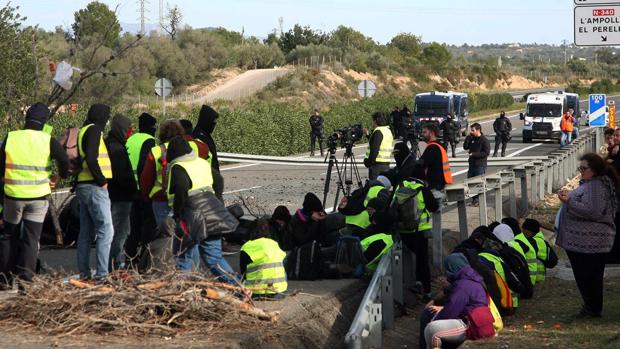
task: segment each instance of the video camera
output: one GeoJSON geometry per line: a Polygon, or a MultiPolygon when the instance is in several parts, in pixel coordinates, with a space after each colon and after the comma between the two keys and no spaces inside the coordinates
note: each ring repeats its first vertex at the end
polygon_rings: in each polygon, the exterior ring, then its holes
{"type": "Polygon", "coordinates": [[[341,147],[351,146],[357,141],[362,138],[363,134],[363,129],[361,124],[354,124],[335,130],[328,138],[328,147],[333,149],[337,148],[338,140],[340,140],[341,147]]]}

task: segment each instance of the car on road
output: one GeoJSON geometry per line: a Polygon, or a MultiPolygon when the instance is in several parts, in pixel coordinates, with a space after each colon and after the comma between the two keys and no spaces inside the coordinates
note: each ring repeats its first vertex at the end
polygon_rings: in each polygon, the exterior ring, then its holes
{"type": "Polygon", "coordinates": [[[548,93],[532,94],[528,96],[525,114],[520,112],[520,119],[524,121],[524,125],[522,133],[523,137],[523,143],[528,143],[535,139],[551,139],[560,142],[562,134],[560,127],[562,116],[568,109],[568,102],[566,94],[560,92],[558,93],[548,93]]]}
{"type": "Polygon", "coordinates": [[[424,123],[433,122],[439,124],[445,120],[448,114],[452,114],[459,128],[459,132],[457,136],[457,142],[459,137],[467,134],[469,125],[468,120],[468,96],[466,93],[450,91],[444,92],[431,91],[433,92],[420,93],[416,95],[414,101],[413,116],[416,129],[419,130],[424,123]]]}

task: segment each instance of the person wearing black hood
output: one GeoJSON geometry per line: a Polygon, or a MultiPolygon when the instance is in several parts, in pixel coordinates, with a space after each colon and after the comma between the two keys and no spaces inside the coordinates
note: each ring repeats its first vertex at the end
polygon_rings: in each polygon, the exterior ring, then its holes
{"type": "Polygon", "coordinates": [[[325,231],[325,220],[327,216],[320,200],[314,193],[307,193],[304,198],[302,208],[297,210],[291,219],[290,223],[291,231],[291,250],[313,241],[320,241],[325,231]]]}
{"type": "Polygon", "coordinates": [[[213,188],[217,197],[223,202],[224,180],[220,173],[219,163],[215,141],[212,136],[216,126],[219,115],[214,109],[207,105],[203,105],[200,110],[198,120],[192,134],[193,138],[201,141],[207,144],[211,163],[212,173],[214,180],[213,188]]]}
{"type": "Polygon", "coordinates": [[[234,284],[239,284],[232,269],[222,255],[222,235],[235,231],[239,223],[228,211],[224,205],[215,195],[212,188],[213,182],[210,165],[207,161],[199,157],[182,136],[176,136],[170,141],[166,155],[167,159],[166,178],[168,178],[167,195],[169,202],[173,208],[173,216],[184,235],[180,236],[179,251],[172,251],[178,256],[182,256],[185,251],[191,251],[194,245],[198,245],[198,249],[203,262],[215,276],[219,277],[222,281],[234,284]]]}
{"type": "Polygon", "coordinates": [[[125,145],[130,131],[131,122],[126,116],[118,114],[112,119],[109,133],[105,141],[109,154],[112,168],[113,178],[108,181],[108,191],[111,203],[111,211],[114,234],[110,249],[109,266],[110,271],[120,269],[123,249],[131,228],[130,219],[132,204],[138,193],[138,191],[131,162],[125,145]]]}
{"type": "Polygon", "coordinates": [[[47,105],[40,103],[36,103],[27,110],[24,129],[9,132],[0,148],[0,176],[4,181],[2,188],[4,195],[4,230],[0,238],[0,289],[7,289],[11,287],[13,275],[18,275],[21,280],[30,281],[36,268],[39,241],[45,216],[49,205],[48,199],[51,192],[50,186],[55,180],[50,181],[51,171],[50,164],[52,159],[56,160],[59,175],[65,179],[68,175],[69,160],[60,143],[42,130],[50,115],[47,105]]]}
{"type": "Polygon", "coordinates": [[[110,116],[111,110],[109,106],[101,104],[94,104],[89,109],[85,123],[78,133],[78,151],[82,161],[82,167],[77,176],[75,190],[80,207],[80,231],[77,242],[77,253],[78,267],[81,277],[87,279],[91,278],[90,259],[90,251],[92,242],[96,239],[96,271],[93,278],[102,279],[107,277],[110,248],[114,233],[111,214],[111,205],[108,190],[108,180],[113,178],[112,167],[107,148],[103,140],[103,131],[110,116]]]}
{"type": "Polygon", "coordinates": [[[143,169],[145,160],[151,148],[155,146],[155,138],[157,119],[147,113],[142,113],[138,119],[138,132],[131,135],[127,140],[125,145],[126,147],[134,174],[136,186],[139,185],[139,177],[143,169]]]}

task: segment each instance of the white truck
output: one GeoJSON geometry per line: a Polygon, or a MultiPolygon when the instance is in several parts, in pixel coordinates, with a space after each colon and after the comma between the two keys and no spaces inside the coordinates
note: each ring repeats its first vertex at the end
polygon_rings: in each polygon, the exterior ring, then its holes
{"type": "Polygon", "coordinates": [[[560,142],[562,135],[560,124],[563,115],[568,109],[568,103],[566,95],[561,92],[550,92],[548,93],[530,94],[527,99],[526,113],[520,113],[520,119],[524,121],[523,134],[523,143],[528,143],[535,139],[551,139],[560,142]]]}

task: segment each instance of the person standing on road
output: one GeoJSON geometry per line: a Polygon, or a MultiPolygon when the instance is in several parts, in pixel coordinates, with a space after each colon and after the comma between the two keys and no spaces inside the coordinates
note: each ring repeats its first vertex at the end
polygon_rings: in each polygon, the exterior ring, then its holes
{"type": "Polygon", "coordinates": [[[569,109],[562,117],[560,124],[560,128],[562,133],[562,137],[560,142],[562,147],[566,146],[567,144],[571,142],[571,139],[574,127],[573,126],[573,119],[571,111],[573,109],[569,109]]]}
{"type": "Polygon", "coordinates": [[[364,131],[369,138],[369,143],[364,160],[365,167],[369,169],[369,179],[372,180],[376,179],[380,173],[389,170],[389,165],[391,160],[393,137],[391,131],[387,125],[387,121],[385,117],[382,113],[376,112],[372,115],[373,125],[373,130],[370,134],[366,128],[364,131]]]}
{"type": "Polygon", "coordinates": [[[78,267],[81,277],[87,279],[91,278],[90,259],[91,244],[96,237],[96,268],[95,279],[102,279],[107,277],[110,248],[114,233],[111,212],[111,205],[108,190],[108,180],[113,178],[111,163],[106,146],[103,140],[103,131],[110,116],[110,107],[102,104],[94,104],[89,110],[84,125],[78,133],[78,151],[82,161],[82,167],[77,177],[76,192],[80,207],[80,230],[77,242],[77,251],[78,267]]]}
{"type": "Polygon", "coordinates": [[[105,143],[108,150],[111,162],[113,178],[108,181],[108,191],[111,203],[111,210],[114,233],[110,249],[109,266],[110,271],[120,269],[123,249],[131,228],[130,219],[132,204],[138,195],[138,187],[136,183],[132,167],[126,147],[126,143],[130,128],[131,122],[127,117],[119,114],[112,119],[110,130],[105,140],[105,143]]]}
{"type": "Polygon", "coordinates": [[[452,184],[452,176],[447,153],[444,147],[437,142],[437,136],[439,129],[435,123],[425,123],[422,128],[422,140],[427,144],[425,149],[420,158],[425,169],[426,178],[429,188],[433,191],[436,198],[438,193],[444,190],[446,184],[452,184]]]}
{"type": "MultiPolygon", "coordinates": [[[[490,143],[486,137],[483,134],[481,130],[481,125],[478,123],[473,123],[470,128],[470,133],[466,138],[462,147],[469,152],[469,160],[468,158],[469,168],[467,176],[469,178],[486,174],[487,159],[490,154],[490,143]]],[[[478,205],[478,196],[475,196],[472,200],[473,205],[478,205]]]]}
{"type": "Polygon", "coordinates": [[[581,175],[580,186],[571,192],[563,190],[558,193],[558,197],[563,204],[559,213],[559,226],[557,230],[556,244],[565,250],[570,261],[577,286],[582,297],[583,305],[577,317],[601,317],[603,305],[603,279],[607,255],[612,249],[616,232],[614,220],[617,213],[618,197],[620,190],[620,179],[616,171],[596,153],[588,153],[581,157],[578,169],[581,175]]]}
{"type": "Polygon", "coordinates": [[[42,103],[35,103],[27,110],[24,129],[9,132],[0,149],[0,175],[3,179],[4,204],[3,208],[4,230],[0,238],[0,289],[8,289],[12,287],[13,275],[17,275],[21,280],[31,281],[36,268],[38,252],[38,245],[44,221],[49,205],[48,199],[51,192],[50,186],[55,184],[56,178],[50,181],[51,171],[51,159],[56,160],[59,176],[65,179],[68,175],[69,160],[60,143],[42,130],[50,115],[49,107],[42,103]]]}
{"type": "Polygon", "coordinates": [[[509,118],[507,118],[504,111],[501,111],[499,117],[495,120],[493,124],[493,128],[495,133],[495,146],[494,150],[493,157],[497,157],[500,143],[502,147],[501,150],[501,157],[505,157],[506,147],[511,138],[510,134],[512,130],[512,125],[509,118]]]}
{"type": "Polygon", "coordinates": [[[394,136],[395,139],[397,139],[404,136],[405,135],[401,132],[403,124],[403,115],[398,106],[395,106],[393,110],[390,114],[391,123],[394,136]]]}
{"type": "Polygon", "coordinates": [[[443,132],[443,146],[447,152],[448,147],[448,143],[451,147],[452,151],[452,156],[456,158],[456,136],[458,132],[458,127],[452,115],[453,114],[448,114],[445,120],[441,123],[439,127],[443,132]]]}
{"type": "Polygon", "coordinates": [[[309,119],[309,123],[311,128],[310,135],[310,141],[311,151],[310,156],[314,156],[315,145],[317,138],[319,142],[319,146],[321,157],[324,156],[323,145],[323,140],[324,118],[320,113],[318,109],[314,109],[313,113],[309,119]]]}

